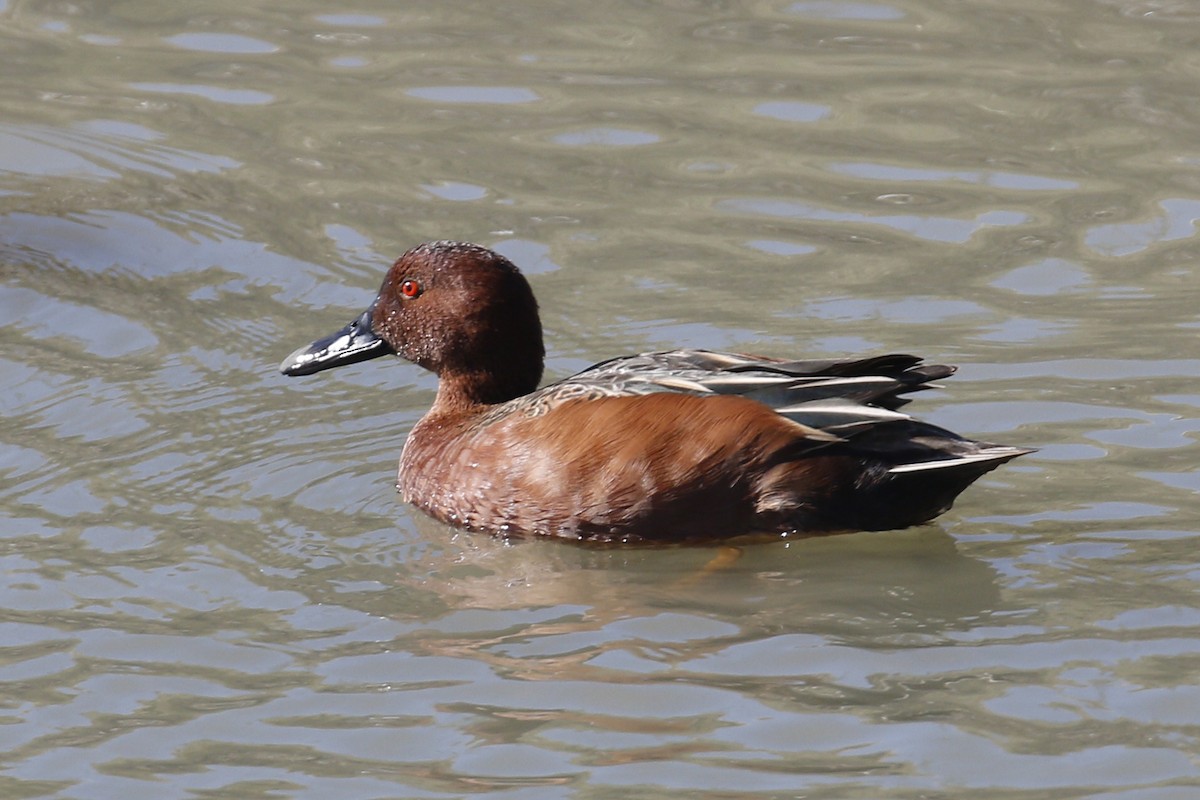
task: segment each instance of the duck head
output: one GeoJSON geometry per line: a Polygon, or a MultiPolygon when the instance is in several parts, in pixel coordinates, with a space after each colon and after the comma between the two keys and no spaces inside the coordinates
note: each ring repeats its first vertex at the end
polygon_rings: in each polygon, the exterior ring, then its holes
{"type": "Polygon", "coordinates": [[[441,380],[439,399],[486,404],[499,403],[528,393],[537,387],[543,368],[544,350],[536,300],[524,276],[506,257],[477,245],[455,242],[436,242],[419,245],[405,253],[391,266],[374,301],[358,317],[342,329],[293,352],[279,365],[283,375],[301,376],[394,353],[438,375],[441,380]]]}

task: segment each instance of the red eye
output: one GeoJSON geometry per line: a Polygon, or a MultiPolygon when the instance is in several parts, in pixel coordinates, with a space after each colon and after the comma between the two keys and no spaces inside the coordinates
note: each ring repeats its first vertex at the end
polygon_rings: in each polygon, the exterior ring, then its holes
{"type": "Polygon", "coordinates": [[[406,298],[412,299],[420,295],[422,291],[420,284],[416,281],[411,279],[405,279],[400,285],[400,293],[406,298]]]}

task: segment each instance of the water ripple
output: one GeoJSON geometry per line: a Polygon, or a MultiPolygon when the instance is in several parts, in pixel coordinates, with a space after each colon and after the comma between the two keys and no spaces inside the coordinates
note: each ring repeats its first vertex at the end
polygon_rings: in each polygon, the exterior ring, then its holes
{"type": "Polygon", "coordinates": [[[300,0],[269,6],[0,3],[0,342],[0,569],[0,738],[4,796],[573,797],[1013,797],[1187,798],[1200,780],[1195,674],[1200,624],[1195,553],[1200,403],[1196,349],[1197,59],[1189,9],[1162,3],[966,4],[911,2],[572,5],[413,3],[345,11],[300,0]],[[914,396],[913,413],[971,435],[1040,447],[1039,453],[985,477],[936,523],[906,531],[715,548],[618,549],[499,541],[455,532],[410,511],[394,493],[395,465],[407,431],[434,399],[431,376],[385,359],[301,380],[278,375],[280,357],[358,314],[394,257],[419,240],[448,237],[494,245],[524,268],[539,295],[553,377],[613,354],[683,344],[819,358],[861,351],[915,352],[962,367],[944,388],[914,396]]]}

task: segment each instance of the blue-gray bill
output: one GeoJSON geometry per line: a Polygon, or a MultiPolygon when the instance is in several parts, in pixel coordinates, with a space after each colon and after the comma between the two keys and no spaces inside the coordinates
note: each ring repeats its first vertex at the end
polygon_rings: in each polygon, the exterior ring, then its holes
{"type": "Polygon", "coordinates": [[[293,376],[307,375],[335,367],[351,364],[395,353],[394,349],[372,331],[370,322],[375,306],[373,302],[368,309],[341,330],[296,350],[282,361],[279,368],[284,375],[293,376]]]}

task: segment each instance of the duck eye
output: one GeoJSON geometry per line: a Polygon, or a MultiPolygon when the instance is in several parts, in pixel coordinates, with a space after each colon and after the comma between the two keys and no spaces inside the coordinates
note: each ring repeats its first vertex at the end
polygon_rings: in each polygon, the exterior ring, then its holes
{"type": "Polygon", "coordinates": [[[420,285],[417,281],[410,279],[405,279],[400,285],[400,293],[406,298],[412,299],[420,295],[422,290],[420,285]]]}

